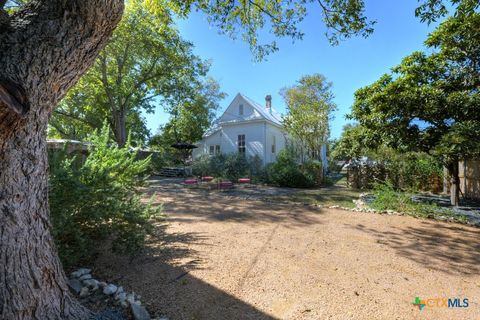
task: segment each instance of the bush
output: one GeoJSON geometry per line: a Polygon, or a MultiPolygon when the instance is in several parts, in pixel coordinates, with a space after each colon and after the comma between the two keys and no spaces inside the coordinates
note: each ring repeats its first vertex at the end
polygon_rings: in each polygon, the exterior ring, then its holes
{"type": "Polygon", "coordinates": [[[467,217],[456,212],[451,208],[438,206],[436,202],[418,202],[421,200],[414,201],[412,197],[416,194],[412,192],[404,192],[394,187],[391,183],[383,183],[374,185],[374,199],[369,206],[374,209],[381,211],[391,210],[416,217],[437,219],[454,221],[462,223],[467,223],[468,221],[467,217]]]}
{"type": "Polygon", "coordinates": [[[244,155],[237,153],[227,155],[225,158],[224,167],[224,176],[228,179],[233,181],[237,181],[240,177],[246,177],[250,176],[250,164],[247,158],[244,155]]]}
{"type": "Polygon", "coordinates": [[[417,152],[403,153],[387,148],[382,148],[370,155],[373,161],[367,164],[355,163],[349,167],[349,183],[352,187],[362,189],[364,188],[371,189],[376,182],[386,183],[390,184],[396,188],[406,190],[417,190],[438,192],[442,189],[443,169],[441,164],[428,154],[417,152]]]}
{"type": "Polygon", "coordinates": [[[171,166],[175,165],[170,154],[166,153],[163,151],[155,151],[151,156],[150,167],[149,172],[153,174],[158,174],[161,170],[162,168],[171,166]]]}
{"type": "Polygon", "coordinates": [[[323,174],[323,169],[322,162],[317,160],[310,160],[303,164],[302,169],[302,170],[304,174],[307,178],[307,180],[313,182],[313,186],[318,186],[323,184],[324,177],[323,174]]]}
{"type": "Polygon", "coordinates": [[[284,149],[279,153],[275,162],[264,166],[262,160],[258,155],[248,158],[243,155],[237,153],[214,155],[216,156],[203,155],[194,160],[192,170],[194,175],[199,176],[213,176],[219,179],[227,179],[235,181],[242,177],[250,177],[255,184],[259,182],[287,187],[310,187],[322,184],[323,176],[323,170],[322,163],[313,159],[300,166],[293,151],[284,149]]]}
{"type": "Polygon", "coordinates": [[[111,250],[132,254],[138,251],[142,246],[146,236],[152,229],[149,219],[159,214],[159,209],[155,209],[141,202],[135,190],[145,181],[141,177],[150,165],[150,157],[139,161],[135,160],[136,154],[131,152],[128,144],[124,149],[111,145],[108,128],[104,128],[100,134],[94,134],[92,138],[93,146],[89,149],[89,154],[84,163],[80,163],[76,157],[70,159],[64,152],[56,153],[50,160],[49,197],[52,225],[52,233],[59,252],[60,258],[67,269],[92,260],[98,252],[98,248],[108,243],[111,250]]]}
{"type": "Polygon", "coordinates": [[[321,184],[322,176],[322,164],[318,161],[309,161],[302,165],[297,162],[297,158],[294,152],[288,149],[283,149],[278,155],[276,161],[267,167],[267,177],[266,182],[269,183],[284,187],[311,187],[321,184]]]}
{"type": "Polygon", "coordinates": [[[261,167],[261,160],[258,156],[247,159],[244,155],[236,153],[230,154],[221,154],[213,156],[203,155],[193,161],[192,173],[197,176],[213,176],[220,179],[227,179],[235,181],[242,177],[250,177],[254,174],[261,172],[260,165],[261,167]]]}
{"type": "Polygon", "coordinates": [[[374,191],[375,198],[371,205],[372,208],[381,211],[391,210],[415,216],[427,218],[432,218],[436,216],[438,211],[438,206],[434,204],[413,202],[412,198],[413,194],[408,192],[402,192],[394,188],[392,184],[388,183],[382,184],[375,184],[374,191]]]}

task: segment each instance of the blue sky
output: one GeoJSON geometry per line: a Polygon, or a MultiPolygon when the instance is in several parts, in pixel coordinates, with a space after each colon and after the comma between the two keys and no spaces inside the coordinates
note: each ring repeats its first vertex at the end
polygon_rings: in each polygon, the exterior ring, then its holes
{"type": "MultiPolygon", "coordinates": [[[[285,105],[279,93],[280,89],[294,84],[301,76],[316,73],[322,73],[332,82],[335,99],[338,108],[331,123],[331,137],[335,138],[340,136],[343,126],[347,121],[344,116],[349,113],[353,100],[353,95],[356,90],[377,80],[381,75],[400,62],[403,57],[414,51],[423,49],[423,43],[429,33],[435,28],[422,23],[413,15],[418,0],[366,0],[367,16],[377,21],[374,34],[367,38],[353,38],[342,42],[337,46],[331,46],[324,35],[325,28],[321,20],[319,8],[313,5],[306,19],[302,22],[301,27],[305,34],[304,39],[293,43],[291,39],[278,39],[279,51],[268,56],[266,61],[255,63],[247,44],[239,40],[233,40],[224,35],[220,35],[215,27],[210,27],[204,15],[193,12],[189,18],[178,22],[178,27],[183,38],[192,42],[195,46],[195,53],[203,58],[212,60],[210,75],[219,81],[222,90],[229,96],[221,102],[220,114],[239,91],[263,105],[265,95],[272,94],[274,108],[285,114],[285,105]]],[[[167,122],[168,116],[162,110],[162,106],[157,106],[155,114],[146,115],[148,128],[154,133],[158,131],[159,124],[167,122]]]]}

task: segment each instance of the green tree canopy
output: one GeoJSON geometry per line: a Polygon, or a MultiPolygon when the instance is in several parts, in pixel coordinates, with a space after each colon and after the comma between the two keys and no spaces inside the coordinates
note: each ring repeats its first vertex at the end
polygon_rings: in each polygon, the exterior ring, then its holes
{"type": "Polygon", "coordinates": [[[375,133],[360,125],[356,124],[346,124],[343,128],[341,137],[336,141],[330,154],[332,159],[337,160],[346,160],[357,159],[368,154],[378,146],[376,136],[375,138],[375,133]]]}
{"type": "Polygon", "coordinates": [[[467,16],[451,17],[441,24],[438,29],[429,36],[426,43],[434,52],[430,54],[416,52],[403,59],[401,64],[392,69],[392,73],[383,76],[373,84],[357,91],[351,117],[380,137],[378,141],[400,150],[423,151],[433,155],[448,168],[453,179],[453,184],[458,184],[458,160],[480,156],[480,142],[477,135],[480,130],[480,83],[479,78],[480,18],[479,14],[472,14],[467,16]]]}
{"type": "Polygon", "coordinates": [[[207,78],[207,80],[198,87],[195,95],[192,99],[186,100],[177,104],[173,105],[169,111],[171,116],[168,122],[159,128],[159,134],[155,135],[150,141],[150,145],[168,150],[171,145],[178,142],[194,143],[200,140],[205,132],[210,126],[214,118],[219,107],[219,103],[227,95],[221,91],[218,83],[213,78],[207,78]]]}
{"type": "Polygon", "coordinates": [[[317,159],[320,159],[321,148],[327,142],[329,134],[329,121],[332,112],[337,108],[333,100],[334,96],[331,90],[332,85],[321,73],[308,76],[303,76],[296,85],[282,89],[281,93],[287,105],[287,115],[283,118],[283,123],[286,131],[292,139],[294,144],[298,145],[305,155],[312,156],[317,159]]]}
{"type": "Polygon", "coordinates": [[[201,80],[208,70],[208,64],[193,54],[192,44],[182,40],[168,12],[153,14],[143,5],[142,1],[129,1],[122,20],[109,43],[101,53],[95,64],[82,78],[63,100],[54,113],[50,122],[53,132],[63,137],[81,139],[90,133],[93,128],[101,128],[104,120],[107,119],[113,131],[115,139],[119,145],[124,145],[128,134],[127,130],[131,132],[133,141],[145,141],[149,134],[140,111],[153,112],[155,104],[160,103],[168,108],[171,104],[188,99],[196,95],[195,91],[200,85],[201,80]]]}

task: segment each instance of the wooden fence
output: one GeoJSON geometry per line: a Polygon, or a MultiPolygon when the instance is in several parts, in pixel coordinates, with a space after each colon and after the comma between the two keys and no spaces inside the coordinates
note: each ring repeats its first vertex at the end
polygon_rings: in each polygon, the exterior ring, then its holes
{"type": "Polygon", "coordinates": [[[459,161],[459,168],[460,188],[461,192],[465,198],[474,199],[480,200],[480,160],[469,160],[465,161],[459,161]]]}

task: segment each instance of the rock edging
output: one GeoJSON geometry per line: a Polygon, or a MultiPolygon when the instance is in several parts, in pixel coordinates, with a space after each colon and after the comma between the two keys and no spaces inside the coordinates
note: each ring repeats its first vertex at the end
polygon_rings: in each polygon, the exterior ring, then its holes
{"type": "Polygon", "coordinates": [[[97,280],[92,277],[91,269],[85,268],[81,268],[71,273],[67,283],[73,293],[77,295],[81,301],[108,301],[115,306],[122,307],[126,312],[129,308],[134,320],[168,320],[168,318],[163,317],[152,319],[146,308],[141,304],[141,296],[132,292],[125,292],[122,286],[97,280]]]}

